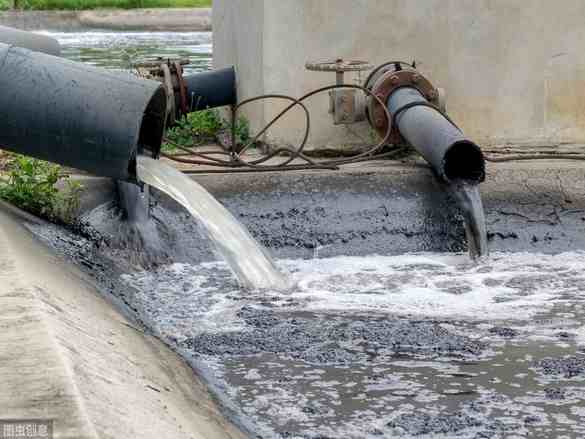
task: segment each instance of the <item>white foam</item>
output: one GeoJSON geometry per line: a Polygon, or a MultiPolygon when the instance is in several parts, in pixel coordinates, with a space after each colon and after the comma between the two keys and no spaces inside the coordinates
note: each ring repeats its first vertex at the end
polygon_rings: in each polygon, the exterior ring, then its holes
{"type": "Polygon", "coordinates": [[[299,287],[288,296],[301,300],[306,310],[355,311],[372,311],[403,315],[473,319],[527,319],[552,307],[569,289],[566,284],[569,278],[577,283],[570,293],[579,294],[585,285],[585,277],[579,273],[573,273],[567,277],[566,273],[572,271],[585,272],[585,254],[572,253],[555,256],[527,254],[496,255],[476,265],[468,262],[466,256],[440,255],[412,255],[389,257],[344,257],[306,261],[290,261],[286,263],[299,287]]]}
{"type": "MultiPolygon", "coordinates": [[[[555,305],[582,302],[585,297],[585,253],[567,253],[555,256],[523,253],[519,254],[496,254],[477,264],[470,263],[465,255],[441,254],[425,254],[396,256],[340,257],[324,259],[279,261],[280,265],[290,273],[296,287],[282,291],[241,291],[229,278],[229,272],[224,263],[208,263],[196,266],[185,264],[175,264],[159,270],[155,273],[141,273],[124,278],[137,289],[136,297],[143,306],[152,308],[158,316],[171,315],[181,319],[182,326],[190,329],[191,333],[206,330],[220,331],[233,329],[241,325],[236,313],[243,305],[260,306],[260,302],[270,297],[270,306],[288,311],[348,312],[386,315],[492,321],[512,320],[525,321],[547,312],[555,305]]],[[[585,331],[582,327],[577,335],[585,340],[585,331]]]]}

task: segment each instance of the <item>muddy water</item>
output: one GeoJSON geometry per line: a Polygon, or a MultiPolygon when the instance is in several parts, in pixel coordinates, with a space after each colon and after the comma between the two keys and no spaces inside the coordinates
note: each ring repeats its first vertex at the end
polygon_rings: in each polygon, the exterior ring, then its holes
{"type": "Polygon", "coordinates": [[[388,257],[382,256],[280,261],[282,268],[291,272],[296,286],[288,291],[253,292],[240,290],[224,264],[215,262],[198,265],[172,264],[154,271],[123,275],[121,279],[131,287],[135,307],[153,329],[187,356],[214,384],[217,392],[249,429],[262,438],[460,437],[465,438],[533,437],[582,437],[585,431],[585,253],[572,253],[553,256],[529,254],[498,254],[471,264],[466,255],[423,254],[388,257]]]}
{"type": "Polygon", "coordinates": [[[451,184],[449,188],[459,206],[463,211],[465,231],[471,259],[476,259],[483,256],[487,256],[489,252],[488,247],[487,230],[484,209],[478,184],[471,184],[465,181],[459,181],[451,184]]]}
{"type": "Polygon", "coordinates": [[[169,58],[178,58],[187,59],[192,63],[185,67],[186,74],[206,70],[211,67],[212,53],[212,32],[126,32],[104,31],[70,32],[50,32],[42,31],[41,33],[54,37],[59,41],[62,47],[62,56],[68,59],[114,70],[129,70],[132,64],[136,62],[160,57],[164,59],[169,58]]]}
{"type": "Polygon", "coordinates": [[[278,261],[282,268],[289,271],[295,286],[285,291],[241,290],[226,264],[215,262],[199,264],[166,264],[148,272],[125,269],[125,254],[112,253],[92,237],[88,240],[55,227],[30,226],[35,233],[66,258],[77,263],[96,279],[102,289],[120,300],[134,316],[185,356],[207,379],[230,415],[257,438],[430,438],[576,438],[585,436],[585,252],[550,255],[519,253],[496,253],[473,264],[465,254],[423,254],[278,261]]]}

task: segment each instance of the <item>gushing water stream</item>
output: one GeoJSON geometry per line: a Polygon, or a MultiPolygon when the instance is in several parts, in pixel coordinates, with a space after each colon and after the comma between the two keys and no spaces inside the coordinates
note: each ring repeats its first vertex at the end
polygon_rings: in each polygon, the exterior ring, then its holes
{"type": "Polygon", "coordinates": [[[470,258],[474,259],[488,255],[488,251],[487,232],[484,211],[478,184],[472,184],[462,180],[452,183],[450,188],[457,202],[463,211],[465,223],[465,228],[469,249],[470,258]]]}
{"type": "Polygon", "coordinates": [[[170,196],[186,208],[200,223],[205,231],[240,282],[244,288],[284,288],[287,284],[287,280],[279,271],[268,253],[259,245],[245,228],[233,217],[231,213],[200,185],[172,167],[160,161],[139,155],[137,159],[137,175],[140,181],[155,187],[170,196]]]}

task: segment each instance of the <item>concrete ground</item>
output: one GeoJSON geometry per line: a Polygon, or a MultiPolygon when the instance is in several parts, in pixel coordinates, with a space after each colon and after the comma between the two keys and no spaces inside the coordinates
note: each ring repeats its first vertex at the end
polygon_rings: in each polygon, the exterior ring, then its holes
{"type": "Polygon", "coordinates": [[[92,29],[107,29],[125,31],[139,30],[144,31],[182,31],[186,32],[211,31],[211,10],[207,8],[186,8],[162,9],[104,10],[80,11],[8,11],[0,12],[0,25],[26,30],[74,31],[92,29]]]}

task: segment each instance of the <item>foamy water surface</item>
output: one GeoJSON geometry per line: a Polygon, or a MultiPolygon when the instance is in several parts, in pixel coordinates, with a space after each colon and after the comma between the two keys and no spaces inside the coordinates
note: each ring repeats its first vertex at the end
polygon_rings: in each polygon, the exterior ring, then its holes
{"type": "MultiPolygon", "coordinates": [[[[125,280],[136,288],[136,298],[147,307],[155,306],[165,308],[167,315],[184,315],[189,320],[190,330],[197,332],[216,326],[216,317],[221,320],[219,327],[226,330],[239,323],[234,311],[245,301],[259,305],[269,299],[271,309],[317,312],[365,312],[424,318],[445,318],[475,320],[529,320],[552,309],[555,305],[568,304],[574,312],[582,311],[585,294],[585,253],[570,253],[551,255],[522,253],[518,254],[495,254],[485,260],[475,263],[469,261],[467,255],[439,254],[425,254],[394,256],[342,257],[323,259],[279,261],[281,268],[289,273],[295,287],[282,291],[243,292],[230,280],[228,268],[221,262],[206,263],[199,265],[176,264],[154,271],[124,276],[125,280]]],[[[576,331],[583,337],[584,329],[576,331]]]]}
{"type": "Polygon", "coordinates": [[[215,262],[198,265],[175,264],[150,272],[135,273],[122,277],[132,290],[140,314],[158,334],[185,354],[210,380],[216,392],[244,426],[261,438],[419,438],[517,438],[582,437],[585,433],[585,353],[585,312],[585,253],[577,252],[556,255],[532,254],[497,254],[473,264],[466,255],[423,254],[278,261],[281,268],[289,273],[294,286],[285,291],[241,290],[224,263],[215,262]]]}

